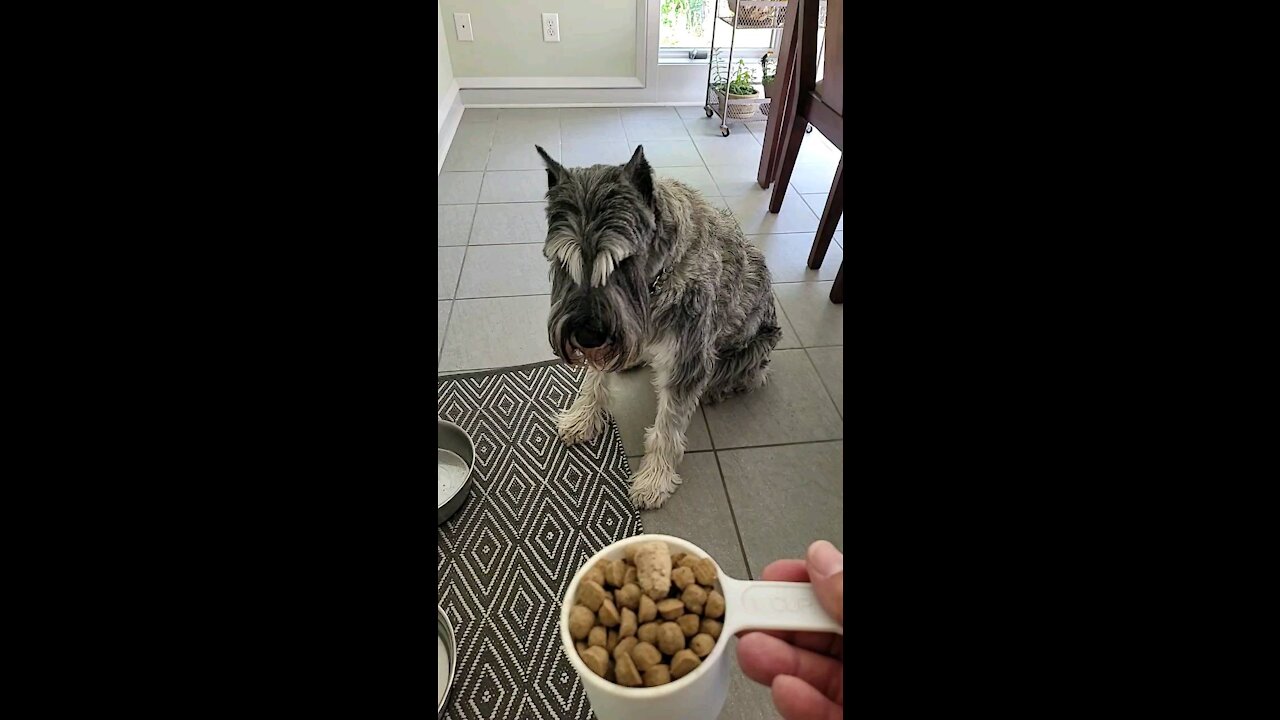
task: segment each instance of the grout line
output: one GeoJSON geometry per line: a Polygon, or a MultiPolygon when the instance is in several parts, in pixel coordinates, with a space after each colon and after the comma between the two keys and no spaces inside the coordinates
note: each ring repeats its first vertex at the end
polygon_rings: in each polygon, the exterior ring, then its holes
{"type": "MultiPolygon", "coordinates": [[[[477,201],[473,203],[437,203],[438,207],[465,205],[494,204],[529,204],[546,203],[545,199],[541,199],[534,201],[524,200],[504,202],[483,202],[477,201]]],[[[484,171],[486,174],[490,172],[530,172],[528,171],[484,171]]]]}
{"type": "Polygon", "coordinates": [[[725,495],[728,507],[730,511],[732,520],[747,574],[750,581],[755,579],[746,553],[739,526],[728,489],[723,470],[717,453],[713,452],[725,495]]]}
{"type": "Polygon", "coordinates": [[[719,448],[715,452],[720,452],[742,450],[748,450],[762,448],[789,447],[787,446],[807,445],[836,442],[844,442],[845,438],[841,437],[818,440],[800,441],[754,445],[739,446],[727,448],[719,448]]]}
{"type": "Polygon", "coordinates": [[[802,347],[808,360],[816,373],[823,388],[827,395],[832,406],[835,410],[843,423],[843,414],[835,401],[834,396],[831,390],[828,386],[820,371],[817,367],[811,356],[808,352],[809,348],[802,347]]]}
{"type": "Polygon", "coordinates": [[[449,300],[450,304],[449,311],[446,317],[444,334],[440,343],[440,349],[438,352],[437,364],[438,372],[439,374],[439,367],[442,360],[443,352],[448,340],[448,330],[451,323],[452,312],[456,303],[456,300],[449,300]]]}
{"type": "MultiPolygon", "coordinates": [[[[456,301],[458,289],[460,286],[460,280],[462,275],[465,270],[465,266],[467,255],[467,249],[470,245],[463,245],[464,253],[459,268],[458,276],[455,281],[455,286],[449,299],[456,301]]],[[[467,233],[467,238],[468,244],[474,225],[476,212],[473,210],[467,233]]],[[[451,247],[459,247],[457,246],[448,246],[451,247]]]]}
{"type": "Polygon", "coordinates": [[[711,433],[705,407],[704,408],[700,402],[699,404],[699,408],[703,417],[704,425],[707,430],[709,441],[711,443],[713,452],[716,449],[714,439],[711,433]]]}
{"type": "MultiPolygon", "coordinates": [[[[549,297],[551,293],[541,293],[510,295],[488,296],[457,298],[452,298],[454,301],[469,300],[498,299],[525,297],[549,297]]],[[[487,247],[482,245],[474,247],[487,247]]]]}
{"type": "MultiPolygon", "coordinates": [[[[819,444],[837,442],[845,442],[844,437],[819,440],[797,441],[756,445],[737,446],[733,447],[702,450],[686,451],[686,455],[723,452],[764,448],[784,447],[819,444]]],[[[503,368],[485,368],[472,370],[456,370],[442,371],[449,373],[480,372],[486,370],[495,370],[503,368]]],[[[634,455],[628,455],[628,457],[643,457],[644,453],[634,455]]]]}

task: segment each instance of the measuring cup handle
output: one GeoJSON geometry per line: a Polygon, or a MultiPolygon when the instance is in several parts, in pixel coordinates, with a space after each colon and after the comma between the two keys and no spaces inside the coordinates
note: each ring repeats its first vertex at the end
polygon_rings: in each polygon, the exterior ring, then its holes
{"type": "Polygon", "coordinates": [[[804,631],[827,632],[843,635],[843,627],[828,615],[822,607],[810,583],[762,581],[721,582],[725,592],[726,610],[724,631],[731,634],[746,630],[804,631]]]}

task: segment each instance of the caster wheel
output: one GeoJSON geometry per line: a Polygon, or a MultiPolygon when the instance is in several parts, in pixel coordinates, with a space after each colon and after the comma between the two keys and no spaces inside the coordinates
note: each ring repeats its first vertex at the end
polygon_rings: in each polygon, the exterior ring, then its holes
{"type": "Polygon", "coordinates": [[[704,111],[706,115],[706,117],[710,118],[713,114],[713,111],[708,107],[704,106],[704,111]]]}
{"type": "Polygon", "coordinates": [[[725,137],[729,136],[730,132],[731,131],[727,128],[721,128],[721,134],[724,138],[725,137]]]}

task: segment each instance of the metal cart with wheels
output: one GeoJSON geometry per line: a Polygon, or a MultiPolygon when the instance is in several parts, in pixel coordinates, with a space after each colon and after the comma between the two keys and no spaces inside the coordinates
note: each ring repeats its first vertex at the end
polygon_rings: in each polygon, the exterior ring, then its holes
{"type": "Polygon", "coordinates": [[[716,20],[713,24],[704,110],[708,118],[718,114],[721,120],[720,130],[723,137],[730,134],[729,124],[767,120],[771,98],[763,97],[762,89],[757,78],[753,77],[757,91],[755,97],[731,97],[728,91],[727,83],[734,73],[734,51],[737,29],[768,29],[772,31],[771,47],[778,47],[778,30],[783,27],[787,0],[716,0],[716,20]],[[730,41],[724,66],[726,87],[723,93],[716,89],[713,75],[723,48],[716,45],[717,30],[722,21],[730,28],[730,41]]]}

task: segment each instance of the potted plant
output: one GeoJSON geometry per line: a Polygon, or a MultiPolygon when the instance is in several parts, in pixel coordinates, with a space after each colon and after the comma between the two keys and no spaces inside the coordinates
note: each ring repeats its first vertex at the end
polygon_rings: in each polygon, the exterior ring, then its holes
{"type": "Polygon", "coordinates": [[[776,82],[777,60],[772,51],[768,51],[761,59],[762,73],[762,87],[763,93],[766,98],[773,98],[776,82]]]}
{"type": "MultiPolygon", "coordinates": [[[[726,93],[730,100],[750,99],[759,97],[759,93],[750,73],[743,60],[739,60],[737,69],[726,79],[724,74],[720,74],[717,82],[712,85],[715,91],[722,99],[726,93]]],[[[744,104],[735,105],[729,104],[726,116],[733,118],[744,118],[751,117],[755,111],[754,105],[744,104]]]]}

